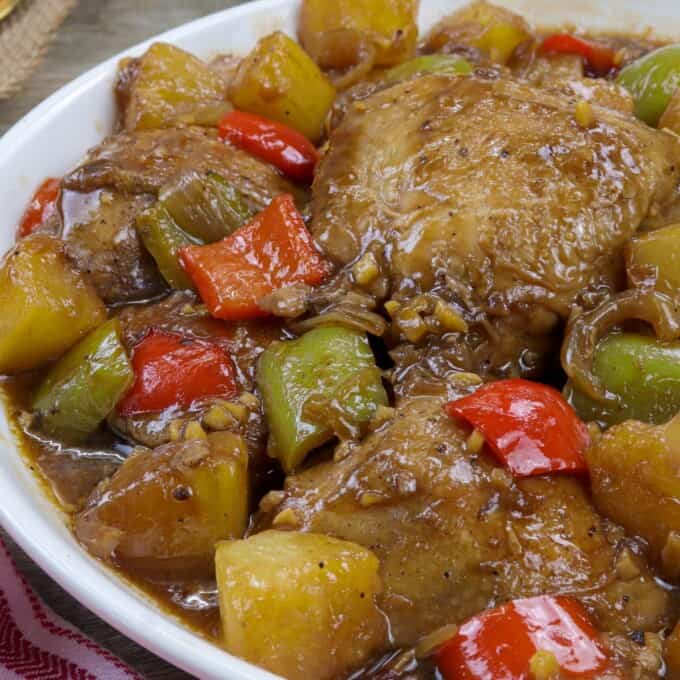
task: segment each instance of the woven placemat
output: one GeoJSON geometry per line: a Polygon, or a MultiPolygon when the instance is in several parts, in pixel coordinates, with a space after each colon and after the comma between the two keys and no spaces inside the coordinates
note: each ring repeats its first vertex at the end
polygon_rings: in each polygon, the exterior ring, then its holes
{"type": "Polygon", "coordinates": [[[57,30],[69,12],[75,5],[78,0],[24,0],[13,13],[0,23],[0,99],[5,99],[16,93],[20,89],[21,85],[32,73],[42,60],[57,30]]]}

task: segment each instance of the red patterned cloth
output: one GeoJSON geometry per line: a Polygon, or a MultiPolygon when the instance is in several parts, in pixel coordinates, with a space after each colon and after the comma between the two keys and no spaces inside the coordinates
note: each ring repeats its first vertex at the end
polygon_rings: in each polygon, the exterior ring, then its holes
{"type": "Polygon", "coordinates": [[[0,680],[142,680],[141,676],[134,672],[115,656],[102,648],[55,614],[36,596],[25,580],[18,572],[13,561],[4,544],[0,540],[0,680]]]}

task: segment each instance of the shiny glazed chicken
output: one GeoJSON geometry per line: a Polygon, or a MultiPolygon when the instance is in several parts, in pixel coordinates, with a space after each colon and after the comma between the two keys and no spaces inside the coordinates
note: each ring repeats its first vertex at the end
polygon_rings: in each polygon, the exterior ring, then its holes
{"type": "Polygon", "coordinates": [[[405,680],[645,680],[680,677],[680,49],[645,38],[537,30],[509,10],[478,1],[444,18],[426,36],[417,36],[417,0],[302,0],[298,41],[278,32],[264,37],[242,60],[225,54],[208,63],[162,42],[120,65],[115,91],[119,127],[66,176],[44,180],[20,223],[15,246],[0,265],[0,374],[19,439],[84,549],[152,595],[163,609],[228,651],[285,678],[405,680]]]}

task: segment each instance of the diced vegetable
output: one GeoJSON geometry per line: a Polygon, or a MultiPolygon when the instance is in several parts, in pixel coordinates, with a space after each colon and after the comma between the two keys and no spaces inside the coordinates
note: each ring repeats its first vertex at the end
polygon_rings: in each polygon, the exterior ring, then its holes
{"type": "Polygon", "coordinates": [[[105,323],[82,340],[65,355],[50,371],[39,387],[33,403],[33,409],[38,415],[41,429],[50,435],[76,442],[84,440],[98,428],[132,384],[134,377],[133,370],[121,341],[119,320],[115,319],[105,323]]]}
{"type": "Polygon", "coordinates": [[[635,113],[637,117],[652,126],[656,126],[665,111],[675,92],[680,86],[680,44],[664,46],[652,52],[634,62],[623,69],[618,77],[617,82],[627,88],[635,99],[635,113]]]}
{"type": "Polygon", "coordinates": [[[333,103],[336,93],[334,87],[307,53],[291,38],[280,32],[276,32],[262,39],[239,67],[230,89],[230,97],[235,107],[241,110],[262,116],[290,127],[315,142],[322,137],[326,115],[333,103]]]}
{"type": "Polygon", "coordinates": [[[219,174],[211,172],[204,175],[194,172],[183,176],[177,183],[162,188],[159,202],[137,217],[137,228],[146,248],[154,258],[162,274],[171,287],[179,290],[192,288],[193,284],[181,265],[179,259],[179,251],[185,247],[218,241],[250,221],[253,216],[242,194],[219,174]]]}
{"type": "Polygon", "coordinates": [[[506,65],[521,44],[533,42],[533,37],[527,22],[519,15],[506,9],[481,0],[468,5],[439,22],[428,37],[426,43],[426,51],[433,52],[449,51],[467,47],[478,50],[492,62],[506,65]]]}
{"type": "Polygon", "coordinates": [[[20,239],[29,235],[52,215],[56,213],[61,190],[61,183],[60,179],[50,178],[43,182],[37,191],[22,218],[18,233],[20,239]]]}
{"type": "Polygon", "coordinates": [[[243,439],[231,433],[221,432],[208,435],[206,439],[174,442],[153,450],[143,450],[131,455],[110,480],[94,491],[86,507],[75,519],[75,531],[78,538],[92,553],[101,558],[160,576],[206,577],[213,572],[215,544],[220,540],[241,538],[245,532],[248,516],[248,457],[243,439]]]}
{"type": "Polygon", "coordinates": [[[680,310],[672,297],[646,286],[629,289],[608,298],[593,310],[576,315],[569,324],[562,348],[561,357],[562,365],[573,386],[585,395],[598,402],[616,405],[619,401],[617,396],[607,391],[595,374],[593,366],[599,343],[616,327],[631,321],[644,322],[652,327],[657,338],[662,342],[671,342],[680,338],[680,310]]]}
{"type": "Polygon", "coordinates": [[[135,383],[118,407],[122,416],[160,411],[170,408],[188,409],[197,401],[218,397],[226,399],[234,397],[238,393],[233,361],[226,351],[216,344],[153,329],[134,348],[132,362],[135,375],[135,383]]]}
{"type": "Polygon", "coordinates": [[[480,50],[488,53],[491,61],[495,63],[506,64],[510,59],[520,44],[529,40],[531,36],[524,28],[513,23],[500,23],[490,25],[481,37],[476,40],[477,46],[480,50]]]}
{"type": "Polygon", "coordinates": [[[583,452],[591,442],[587,427],[577,416],[558,391],[545,385],[521,379],[510,379],[484,385],[472,394],[447,404],[444,409],[450,416],[464,420],[480,432],[493,452],[510,470],[515,476],[520,477],[556,472],[587,473],[583,452]]]}
{"type": "Polygon", "coordinates": [[[141,58],[122,63],[116,90],[123,119],[124,128],[129,131],[136,130],[173,127],[181,124],[215,126],[231,107],[227,100],[226,85],[215,71],[199,59],[177,47],[166,43],[154,43],[141,58]]]}
{"type": "Polygon", "coordinates": [[[626,247],[626,262],[630,282],[634,285],[642,283],[653,283],[658,290],[674,295],[680,290],[680,224],[675,224],[653,231],[639,235],[631,240],[626,247]]]}
{"type": "Polygon", "coordinates": [[[659,129],[667,129],[679,135],[680,135],[680,87],[678,87],[671,98],[669,103],[659,121],[658,125],[659,129]]]}
{"type": "Polygon", "coordinates": [[[581,56],[585,61],[588,71],[594,75],[603,76],[607,74],[615,68],[615,52],[611,48],[567,34],[553,34],[545,39],[541,46],[541,52],[549,54],[575,54],[581,56]]]}
{"type": "Polygon", "coordinates": [[[460,75],[467,75],[473,72],[473,68],[469,61],[457,55],[437,54],[420,56],[399,65],[391,69],[384,75],[387,82],[397,82],[406,80],[417,76],[429,74],[460,75]]]}
{"type": "Polygon", "coordinates": [[[253,114],[234,111],[227,115],[220,123],[220,134],[223,139],[274,165],[293,179],[311,184],[318,159],[318,152],[312,143],[298,132],[284,125],[253,114]]]}
{"type": "Polygon", "coordinates": [[[60,356],[88,332],[106,320],[106,309],[90,284],[70,268],[64,256],[62,242],[45,234],[36,234],[21,241],[6,257],[0,271],[0,374],[16,373],[37,368],[60,356]]]}
{"type": "Polygon", "coordinates": [[[564,394],[582,419],[608,425],[618,424],[630,418],[651,423],[664,423],[680,411],[680,342],[661,343],[652,337],[630,333],[610,334],[599,343],[594,356],[593,372],[608,393],[618,396],[619,402],[597,403],[568,384],[564,394]]]}
{"type": "Polygon", "coordinates": [[[559,669],[571,678],[597,679],[611,667],[611,662],[595,629],[582,605],[574,599],[566,597],[539,596],[515,601],[477,615],[461,626],[453,639],[442,648],[437,657],[437,666],[445,680],[488,680],[492,678],[507,680],[526,680],[532,677],[530,670],[537,653],[554,657],[559,669]]]}
{"type": "Polygon", "coordinates": [[[211,243],[224,238],[251,220],[253,215],[240,191],[217,173],[210,172],[204,175],[193,173],[186,175],[176,184],[163,188],[160,195],[161,204],[182,230],[202,243],[211,243]]]}
{"type": "Polygon", "coordinates": [[[270,431],[269,454],[278,458],[287,473],[298,466],[310,451],[329,440],[334,434],[332,420],[340,421],[346,427],[360,428],[370,420],[379,405],[387,405],[388,401],[372,351],[364,334],[344,327],[327,326],[314,329],[296,340],[272,344],[261,356],[258,367],[257,382],[263,397],[265,412],[270,431]],[[318,416],[315,420],[309,417],[310,407],[317,404],[318,416]]]}
{"type": "Polygon", "coordinates": [[[181,266],[179,260],[179,252],[182,248],[196,244],[176,223],[166,209],[160,204],[156,204],[136,217],[136,228],[145,247],[153,257],[163,277],[172,288],[179,290],[185,290],[193,288],[192,282],[181,266]]]}
{"type": "Polygon", "coordinates": [[[391,66],[412,57],[415,53],[418,30],[417,23],[418,0],[337,0],[331,3],[326,0],[303,0],[299,28],[300,39],[305,49],[323,69],[346,69],[357,65],[363,53],[370,49],[374,54],[373,61],[375,65],[391,66]]]}
{"type": "Polygon", "coordinates": [[[316,249],[291,196],[285,194],[279,196],[249,224],[217,244],[202,246],[194,246],[183,249],[180,253],[181,262],[194,283],[212,315],[217,318],[228,320],[244,320],[263,317],[269,315],[258,307],[258,301],[276,290],[300,283],[319,285],[328,273],[327,265],[316,249]]]}
{"type": "Polygon", "coordinates": [[[378,560],[372,552],[358,545],[322,535],[272,531],[266,531],[242,541],[220,543],[216,555],[216,571],[225,648],[229,652],[291,680],[329,680],[346,675],[367,661],[386,641],[386,625],[374,599],[382,591],[378,560]]]}
{"type": "Polygon", "coordinates": [[[676,418],[667,424],[658,426],[629,421],[611,428],[599,438],[586,454],[590,471],[593,498],[598,511],[624,527],[629,535],[642,536],[649,544],[656,559],[660,561],[668,577],[677,580],[680,576],[680,466],[680,419],[676,418]]]}

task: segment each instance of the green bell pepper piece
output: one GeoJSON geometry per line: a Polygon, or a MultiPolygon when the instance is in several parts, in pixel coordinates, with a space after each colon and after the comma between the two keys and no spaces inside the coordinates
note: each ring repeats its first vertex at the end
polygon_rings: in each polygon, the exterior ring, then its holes
{"type": "Polygon", "coordinates": [[[257,383],[263,397],[264,407],[270,431],[270,454],[279,459],[285,471],[290,472],[302,462],[310,451],[331,439],[335,433],[331,422],[335,419],[351,429],[360,429],[369,422],[379,405],[386,405],[388,400],[373,354],[365,334],[340,326],[318,327],[295,340],[275,343],[262,354],[258,364],[257,383]],[[317,417],[309,418],[313,410],[317,410],[317,417]]]}
{"type": "Polygon", "coordinates": [[[469,61],[457,55],[438,54],[420,56],[410,60],[391,69],[385,75],[385,80],[390,83],[394,83],[406,80],[416,76],[431,74],[460,75],[468,75],[472,73],[473,67],[469,61]]]}
{"type": "Polygon", "coordinates": [[[137,231],[145,247],[154,259],[162,275],[170,286],[177,290],[186,290],[193,289],[193,285],[190,279],[181,266],[178,255],[181,248],[202,243],[196,239],[190,238],[176,223],[165,208],[158,203],[136,217],[136,223],[137,231]]]}
{"type": "Polygon", "coordinates": [[[204,243],[213,243],[226,237],[251,220],[255,215],[250,209],[243,194],[219,174],[212,172],[205,174],[194,172],[183,178],[176,184],[163,189],[160,194],[160,203],[183,231],[204,243]]]}
{"type": "Polygon", "coordinates": [[[39,387],[31,408],[37,413],[42,430],[49,435],[75,442],[83,441],[95,431],[133,383],[134,372],[120,338],[120,324],[116,318],[107,322],[89,334],[69,351],[50,371],[39,387]]]}
{"type": "Polygon", "coordinates": [[[680,342],[662,343],[652,337],[629,333],[611,334],[600,342],[595,352],[593,368],[595,375],[606,389],[620,398],[619,404],[600,404],[576,390],[568,382],[564,395],[582,419],[609,426],[632,419],[655,424],[665,423],[680,411],[680,342]]]}
{"type": "Polygon", "coordinates": [[[657,49],[632,63],[623,69],[618,77],[617,82],[631,92],[635,101],[635,113],[637,117],[652,126],[656,126],[669,103],[675,91],[680,85],[680,44],[674,44],[657,49]]]}

